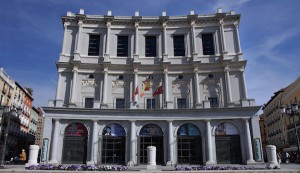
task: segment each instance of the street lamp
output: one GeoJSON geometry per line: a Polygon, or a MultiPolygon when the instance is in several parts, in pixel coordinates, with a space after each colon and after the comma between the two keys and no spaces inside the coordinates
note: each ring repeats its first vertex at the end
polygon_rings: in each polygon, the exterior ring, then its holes
{"type": "Polygon", "coordinates": [[[8,136],[10,127],[10,124],[11,116],[18,116],[22,114],[22,108],[15,108],[17,109],[7,106],[0,106],[0,115],[1,113],[2,117],[7,116],[7,126],[5,132],[3,148],[2,150],[0,164],[3,165],[5,161],[5,156],[7,145],[8,136]]]}
{"type": "MultiPolygon", "coordinates": [[[[290,106],[289,105],[286,109],[282,104],[280,108],[282,114],[286,114],[289,117],[293,117],[295,131],[296,135],[297,145],[298,154],[296,155],[299,155],[300,153],[300,147],[299,138],[297,130],[297,127],[294,116],[299,115],[299,111],[298,109],[299,107],[297,103],[296,102],[294,103],[290,106]]],[[[297,156],[297,162],[299,162],[297,156]]]]}

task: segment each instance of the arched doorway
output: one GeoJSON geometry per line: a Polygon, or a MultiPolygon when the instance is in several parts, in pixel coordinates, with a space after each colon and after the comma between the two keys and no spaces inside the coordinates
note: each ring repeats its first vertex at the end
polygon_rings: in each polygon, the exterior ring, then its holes
{"type": "Polygon", "coordinates": [[[140,164],[145,164],[148,162],[147,157],[147,147],[150,146],[155,146],[156,148],[156,163],[159,164],[164,164],[164,152],[163,147],[164,149],[163,140],[163,133],[162,129],[158,126],[154,124],[148,124],[144,126],[143,126],[139,134],[139,146],[140,150],[139,161],[140,164]]]}
{"type": "Polygon", "coordinates": [[[62,163],[65,164],[84,164],[86,163],[87,155],[87,144],[88,132],[85,126],[81,123],[73,123],[69,125],[68,125],[65,130],[63,144],[62,163]]]}
{"type": "Polygon", "coordinates": [[[188,123],[189,124],[185,124],[181,125],[177,132],[177,160],[178,164],[203,164],[202,151],[202,142],[201,135],[199,130],[195,125],[188,123]]]}
{"type": "Polygon", "coordinates": [[[215,139],[216,149],[217,163],[226,164],[241,164],[242,162],[241,152],[240,137],[238,131],[232,124],[228,123],[222,123],[218,125],[217,126],[215,130],[215,139]]]}
{"type": "Polygon", "coordinates": [[[124,129],[120,124],[117,124],[113,123],[115,124],[110,124],[105,127],[102,134],[103,138],[102,139],[102,163],[113,164],[125,164],[125,147],[126,137],[126,133],[124,129]]]}

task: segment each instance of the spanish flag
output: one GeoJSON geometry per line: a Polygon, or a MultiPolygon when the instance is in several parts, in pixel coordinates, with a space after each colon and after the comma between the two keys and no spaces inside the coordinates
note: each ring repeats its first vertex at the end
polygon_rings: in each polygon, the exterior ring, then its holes
{"type": "Polygon", "coordinates": [[[139,86],[137,86],[133,94],[132,95],[132,101],[134,101],[135,94],[136,95],[138,95],[139,94],[138,87],[139,86]]]}
{"type": "Polygon", "coordinates": [[[147,91],[149,91],[150,87],[150,79],[148,79],[144,82],[140,96],[141,97],[145,96],[144,95],[144,92],[147,91]]]}
{"type": "Polygon", "coordinates": [[[160,95],[158,94],[163,94],[163,86],[159,86],[157,90],[153,93],[153,96],[160,95]]]}

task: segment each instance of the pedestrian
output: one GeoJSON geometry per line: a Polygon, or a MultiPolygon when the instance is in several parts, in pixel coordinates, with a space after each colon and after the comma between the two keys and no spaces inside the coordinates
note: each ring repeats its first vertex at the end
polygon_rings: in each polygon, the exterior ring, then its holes
{"type": "Polygon", "coordinates": [[[22,153],[20,155],[20,162],[23,164],[25,164],[26,158],[26,154],[25,149],[22,149],[22,153]]]}
{"type": "Polygon", "coordinates": [[[277,156],[278,164],[281,164],[281,156],[279,152],[278,151],[277,156]]]}
{"type": "Polygon", "coordinates": [[[290,157],[290,155],[287,151],[285,154],[285,163],[288,164],[290,163],[290,159],[289,161],[290,157]]]}

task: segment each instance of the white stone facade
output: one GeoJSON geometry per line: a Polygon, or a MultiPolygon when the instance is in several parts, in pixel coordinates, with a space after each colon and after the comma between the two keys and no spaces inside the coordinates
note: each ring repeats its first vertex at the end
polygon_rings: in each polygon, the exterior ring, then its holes
{"type": "MultiPolygon", "coordinates": [[[[227,160],[218,155],[219,142],[223,140],[215,130],[220,124],[231,129],[238,140],[240,158],[237,162],[247,164],[262,160],[259,127],[256,113],[259,109],[255,104],[254,99],[248,99],[244,70],[246,65],[240,45],[238,29],[240,15],[233,12],[225,13],[220,12],[210,15],[196,15],[192,10],[188,16],[167,16],[165,12],[160,16],[153,17],[141,16],[136,11],[135,16],[113,16],[109,10],[108,15],[87,15],[82,9],[79,14],[68,13],[63,17],[64,33],[62,51],[57,62],[58,76],[56,99],[49,102],[48,107],[44,107],[45,117],[45,125],[44,138],[49,139],[50,144],[46,161],[53,163],[63,163],[70,156],[64,155],[67,127],[73,123],[83,124],[87,131],[85,163],[100,164],[106,159],[104,147],[104,129],[111,124],[117,124],[122,126],[125,132],[124,163],[131,165],[139,165],[144,163],[142,151],[142,141],[143,127],[150,124],[161,129],[161,142],[156,143],[163,146],[158,149],[157,157],[162,165],[171,165],[186,162],[185,158],[193,158],[192,154],[184,157],[185,148],[180,148],[184,143],[179,141],[179,129],[187,124],[196,129],[201,149],[190,147],[191,152],[196,152],[198,160],[194,161],[198,164],[217,164],[227,160]],[[92,35],[96,35],[98,42],[96,55],[90,55],[92,35]],[[214,53],[205,53],[206,39],[207,34],[214,46],[207,49],[214,53]],[[160,85],[163,89],[158,95],[152,96],[160,85]],[[122,46],[126,46],[125,56],[117,56],[124,52],[122,46]],[[122,36],[126,38],[125,43],[120,41],[122,36]],[[149,85],[142,95],[142,89],[149,85]],[[151,42],[147,38],[154,39],[155,43],[151,42]]],[[[188,137],[196,141],[196,137],[192,135],[180,137],[180,141],[184,141],[188,137]]],[[[112,158],[118,155],[113,153],[112,158]]],[[[190,146],[195,144],[190,142],[190,146]]]]}

